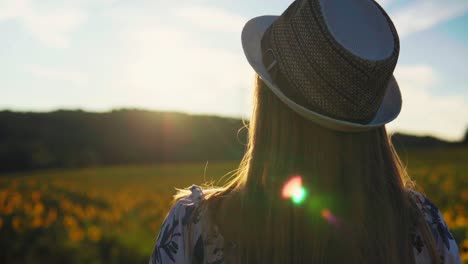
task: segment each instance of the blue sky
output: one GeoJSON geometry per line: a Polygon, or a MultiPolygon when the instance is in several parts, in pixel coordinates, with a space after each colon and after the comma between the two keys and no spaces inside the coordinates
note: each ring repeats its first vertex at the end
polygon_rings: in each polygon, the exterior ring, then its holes
{"type": "MultiPolygon", "coordinates": [[[[249,117],[254,73],[244,58],[240,43],[240,33],[245,22],[251,17],[267,14],[279,14],[290,4],[290,0],[261,0],[251,1],[229,0],[179,0],[175,1],[151,0],[0,0],[0,92],[0,108],[27,111],[47,111],[59,108],[105,111],[125,107],[216,114],[224,116],[249,117]]],[[[430,134],[452,140],[460,139],[468,125],[468,73],[466,65],[468,54],[468,0],[382,0],[381,3],[393,19],[400,34],[401,48],[400,59],[395,74],[400,84],[404,102],[400,117],[389,125],[390,130],[421,134],[430,134]]]]}

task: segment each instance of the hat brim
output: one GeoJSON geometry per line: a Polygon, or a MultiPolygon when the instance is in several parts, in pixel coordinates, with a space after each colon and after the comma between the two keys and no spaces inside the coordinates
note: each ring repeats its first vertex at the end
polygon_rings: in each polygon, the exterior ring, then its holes
{"type": "Polygon", "coordinates": [[[400,90],[396,80],[393,75],[387,88],[382,102],[374,118],[369,122],[364,124],[351,122],[332,118],[310,110],[296,103],[284,95],[284,94],[274,82],[263,63],[262,56],[261,41],[265,32],[269,27],[279,16],[261,16],[252,19],[246,23],[242,32],[242,44],[245,55],[249,63],[260,77],[279,99],[300,115],[323,126],[336,130],[350,132],[354,132],[366,130],[373,128],[382,126],[394,120],[400,113],[402,104],[402,100],[400,90]]]}

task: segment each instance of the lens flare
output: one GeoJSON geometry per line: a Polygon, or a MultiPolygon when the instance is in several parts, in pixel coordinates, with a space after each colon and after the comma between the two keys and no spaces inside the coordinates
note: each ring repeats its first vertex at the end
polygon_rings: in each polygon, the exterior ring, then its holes
{"type": "Polygon", "coordinates": [[[283,187],[282,192],[282,197],[286,199],[291,199],[293,203],[298,205],[304,202],[305,199],[307,195],[307,193],[305,189],[302,185],[302,178],[299,176],[294,176],[287,181],[283,187]]]}
{"type": "Polygon", "coordinates": [[[302,187],[299,188],[293,191],[292,201],[296,204],[300,204],[304,201],[306,196],[306,192],[304,188],[302,187]]]}
{"type": "Polygon", "coordinates": [[[322,217],[329,223],[337,227],[339,227],[339,223],[338,219],[334,216],[328,208],[326,208],[321,211],[321,213],[322,217]]]}

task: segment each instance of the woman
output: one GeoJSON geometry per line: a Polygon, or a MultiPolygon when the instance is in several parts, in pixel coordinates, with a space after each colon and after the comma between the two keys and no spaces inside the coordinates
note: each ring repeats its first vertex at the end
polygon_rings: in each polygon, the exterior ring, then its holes
{"type": "Polygon", "coordinates": [[[201,189],[198,185],[181,192],[163,224],[149,263],[459,263],[458,248],[438,209],[423,195],[411,189],[411,184],[387,135],[385,124],[397,117],[401,108],[401,98],[399,88],[393,76],[399,52],[398,36],[391,20],[378,4],[370,0],[297,0],[280,16],[266,16],[254,18],[246,24],[242,34],[242,43],[248,61],[257,73],[254,109],[249,128],[249,139],[246,153],[232,180],[225,187],[201,189]]]}

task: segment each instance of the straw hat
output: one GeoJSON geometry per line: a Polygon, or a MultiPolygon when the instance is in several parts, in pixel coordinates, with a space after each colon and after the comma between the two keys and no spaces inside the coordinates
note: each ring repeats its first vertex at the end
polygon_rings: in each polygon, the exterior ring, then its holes
{"type": "Polygon", "coordinates": [[[335,130],[351,132],[365,130],[381,126],[395,119],[400,112],[402,103],[401,94],[393,73],[399,54],[399,38],[392,21],[383,9],[374,0],[295,0],[281,16],[262,16],[254,18],[247,22],[242,33],[242,43],[245,54],[249,63],[270,89],[288,106],[300,115],[321,125],[335,130]]]}

